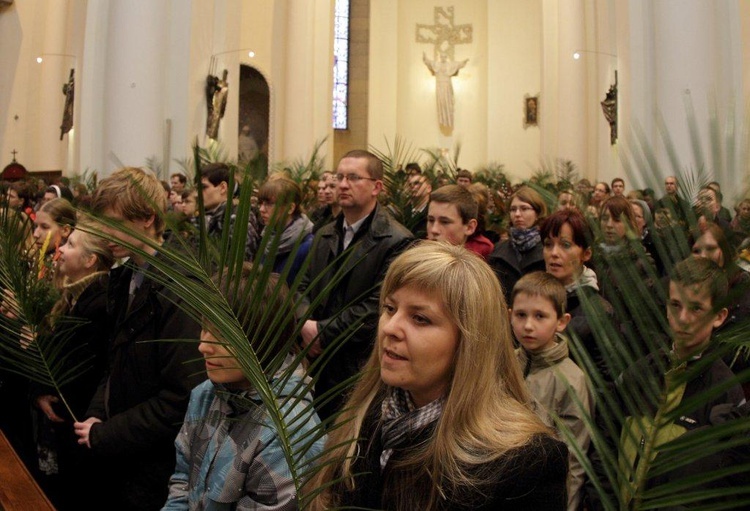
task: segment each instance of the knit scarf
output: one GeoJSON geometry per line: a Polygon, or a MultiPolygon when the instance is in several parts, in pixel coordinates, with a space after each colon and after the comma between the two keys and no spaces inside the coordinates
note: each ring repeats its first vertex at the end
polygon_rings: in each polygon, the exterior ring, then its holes
{"type": "Polygon", "coordinates": [[[570,293],[576,289],[583,287],[590,287],[597,291],[599,290],[598,285],[598,281],[596,273],[590,268],[584,266],[581,275],[572,283],[565,286],[566,293],[570,293]]]}
{"type": "Polygon", "coordinates": [[[381,407],[382,420],[381,437],[383,448],[380,458],[381,471],[384,469],[395,448],[408,444],[410,434],[438,420],[442,413],[444,401],[442,397],[420,408],[416,408],[409,393],[401,388],[392,387],[383,401],[381,407]]]}
{"type": "MultiPolygon", "coordinates": [[[[289,253],[300,238],[303,238],[312,232],[313,224],[306,215],[302,214],[296,218],[285,228],[280,237],[277,253],[280,254],[289,253]]],[[[268,255],[272,247],[273,243],[267,243],[265,250],[264,255],[268,255]]],[[[265,235],[269,228],[267,225],[263,230],[262,235],[265,235]]]]}
{"type": "Polygon", "coordinates": [[[524,253],[527,252],[541,242],[541,237],[537,226],[527,229],[522,229],[511,227],[510,231],[511,243],[515,250],[520,253],[524,253]]]}

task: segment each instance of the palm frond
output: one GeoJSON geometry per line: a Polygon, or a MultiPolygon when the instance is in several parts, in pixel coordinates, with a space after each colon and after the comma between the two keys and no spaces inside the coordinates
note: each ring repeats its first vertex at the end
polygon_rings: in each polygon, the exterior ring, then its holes
{"type": "Polygon", "coordinates": [[[23,219],[14,212],[3,210],[0,215],[0,286],[5,314],[0,316],[0,358],[2,369],[45,386],[55,388],[71,416],[75,417],[60,389],[75,379],[86,367],[90,360],[78,356],[78,349],[68,346],[73,330],[82,323],[67,317],[54,318],[54,335],[52,335],[49,313],[59,296],[51,277],[51,270],[46,268],[46,274],[37,265],[36,257],[24,257],[28,252],[27,241],[31,231],[28,219],[23,219]]]}
{"type": "MultiPolygon", "coordinates": [[[[273,303],[281,296],[281,284],[273,288],[270,299],[264,292],[271,281],[273,264],[264,264],[274,259],[279,249],[281,233],[266,228],[247,280],[252,285],[241,288],[240,275],[245,259],[244,243],[254,183],[252,175],[239,175],[242,184],[235,214],[234,233],[224,232],[219,240],[207,236],[202,222],[198,239],[199,251],[189,242],[182,240],[160,246],[115,221],[105,218],[98,219],[104,226],[117,227],[147,247],[142,249],[136,244],[123,241],[122,245],[149,263],[149,277],[163,285],[179,300],[177,304],[203,325],[208,325],[221,344],[236,358],[238,365],[267,410],[269,420],[278,434],[279,442],[298,491],[299,503],[308,501],[301,488],[317,468],[311,464],[311,450],[325,438],[327,428],[333,427],[333,419],[317,425],[310,422],[314,410],[336,393],[343,392],[356,381],[355,377],[327,393],[308,398],[313,394],[314,378],[298,378],[298,368],[305,364],[309,349],[299,349],[297,343],[301,327],[325,297],[326,291],[310,300],[301,284],[310,260],[305,261],[297,276],[289,285],[290,291],[281,302],[280,311],[261,306],[266,302],[273,303]],[[263,325],[248,338],[243,325],[263,325]],[[310,305],[303,314],[296,314],[303,299],[309,299],[310,305]],[[236,315],[238,309],[246,312],[244,316],[236,315]],[[286,337],[291,325],[294,334],[286,337]],[[153,249],[158,249],[158,255],[152,255],[153,249]]],[[[355,323],[341,336],[328,344],[322,355],[310,363],[307,374],[316,375],[360,325],[355,323]]],[[[340,255],[331,265],[329,291],[345,274],[335,268],[347,268],[351,250],[340,255]]],[[[280,273],[279,283],[287,279],[300,239],[280,273]]],[[[201,176],[201,156],[195,154],[196,176],[201,176]]],[[[321,274],[314,277],[308,289],[313,288],[325,275],[321,274]]],[[[285,217],[285,211],[279,210],[276,216],[285,217]]],[[[161,341],[182,342],[190,341],[173,339],[161,341]]],[[[202,214],[204,205],[198,204],[202,214]]]]}

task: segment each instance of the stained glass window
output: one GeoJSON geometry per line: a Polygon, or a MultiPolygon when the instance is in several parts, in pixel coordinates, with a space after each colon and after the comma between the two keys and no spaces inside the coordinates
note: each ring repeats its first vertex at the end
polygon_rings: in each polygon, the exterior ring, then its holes
{"type": "Polygon", "coordinates": [[[335,0],[334,27],[334,58],[333,81],[333,129],[348,129],[348,87],[349,33],[350,0],[335,0]]]}

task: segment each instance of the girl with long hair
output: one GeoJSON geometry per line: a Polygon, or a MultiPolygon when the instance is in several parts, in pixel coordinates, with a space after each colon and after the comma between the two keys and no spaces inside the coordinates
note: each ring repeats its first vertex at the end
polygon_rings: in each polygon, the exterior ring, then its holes
{"type": "Polygon", "coordinates": [[[307,491],[318,491],[310,509],[321,510],[337,506],[397,510],[434,509],[565,509],[566,501],[567,449],[530,409],[529,396],[513,351],[507,307],[491,269],[478,257],[463,248],[427,240],[398,256],[389,267],[380,293],[380,315],[376,345],[352,394],[330,433],[320,471],[308,485],[307,491]]]}

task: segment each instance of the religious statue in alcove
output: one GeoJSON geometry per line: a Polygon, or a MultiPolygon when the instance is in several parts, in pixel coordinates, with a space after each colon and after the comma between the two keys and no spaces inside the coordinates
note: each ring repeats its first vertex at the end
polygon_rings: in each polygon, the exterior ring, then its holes
{"type": "Polygon", "coordinates": [[[63,136],[71,130],[73,126],[74,114],[74,69],[71,68],[68,82],[63,85],[62,92],[65,96],[65,101],[62,121],[61,126],[61,131],[60,140],[63,140],[63,136]]]}
{"type": "Polygon", "coordinates": [[[604,115],[610,126],[610,139],[611,145],[616,144],[618,136],[617,127],[617,90],[618,86],[617,79],[617,72],[615,72],[615,82],[609,89],[604,99],[601,104],[604,115]]]}
{"type": "Polygon", "coordinates": [[[206,129],[206,135],[215,141],[218,137],[218,132],[221,118],[223,118],[226,107],[228,92],[228,72],[225,68],[221,79],[214,75],[208,74],[206,81],[206,91],[207,111],[208,111],[206,129]]]}

